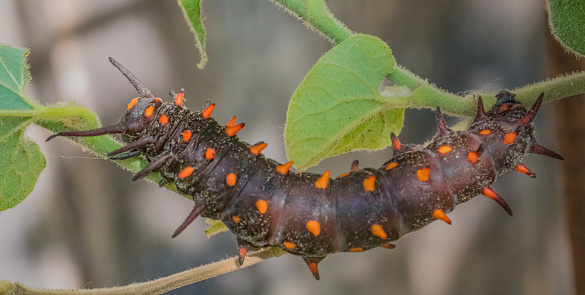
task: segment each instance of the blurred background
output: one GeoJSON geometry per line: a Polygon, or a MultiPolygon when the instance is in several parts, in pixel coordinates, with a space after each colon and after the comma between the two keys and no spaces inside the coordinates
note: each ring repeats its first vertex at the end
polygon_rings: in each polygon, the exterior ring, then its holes
{"type": "MultiPolygon", "coordinates": [[[[0,43],[30,48],[31,81],[30,95],[45,104],[74,100],[94,111],[105,125],[117,122],[136,91],[106,59],[112,55],[142,80],[152,92],[168,100],[168,90],[186,88],[186,106],[198,111],[208,98],[218,105],[213,115],[221,124],[236,114],[247,127],[238,134],[243,141],[270,143],[264,154],[281,162],[286,162],[282,137],[288,100],[307,72],[332,44],[267,0],[203,1],[209,62],[203,71],[196,68],[199,58],[192,36],[175,1],[133,0],[0,0],[0,43]]],[[[573,294],[575,290],[571,252],[565,222],[560,161],[531,154],[524,163],[538,175],[537,181],[517,172],[498,180],[494,187],[515,211],[512,219],[494,202],[481,196],[458,207],[451,215],[452,227],[438,221],[398,241],[396,250],[378,249],[358,254],[336,254],[320,263],[321,281],[315,281],[302,259],[291,255],[270,259],[254,266],[176,290],[169,294],[430,294],[573,294]]],[[[203,219],[198,220],[176,239],[169,237],[193,207],[191,201],[148,182],[130,183],[131,175],[108,161],[99,160],[64,139],[43,142],[50,132],[33,125],[27,135],[39,144],[48,162],[32,194],[21,204],[0,214],[0,279],[20,282],[32,287],[55,288],[108,287],[149,280],[236,255],[236,239],[232,233],[222,233],[207,240],[203,232],[206,226],[203,219]]],[[[329,0],[330,10],[353,31],[375,35],[388,43],[398,63],[450,92],[461,93],[471,90],[498,91],[550,78],[547,42],[546,16],[541,1],[523,0],[421,1],[329,0]]],[[[334,176],[348,170],[352,160],[359,159],[361,167],[378,167],[392,155],[390,149],[380,151],[352,153],[327,160],[309,171],[321,173],[329,168],[334,176]]],[[[434,114],[428,110],[407,110],[401,142],[423,143],[435,133],[434,114]]],[[[535,122],[541,144],[558,151],[554,123],[553,104],[544,105],[535,122]]],[[[450,117],[450,125],[459,120],[450,117]]]]}

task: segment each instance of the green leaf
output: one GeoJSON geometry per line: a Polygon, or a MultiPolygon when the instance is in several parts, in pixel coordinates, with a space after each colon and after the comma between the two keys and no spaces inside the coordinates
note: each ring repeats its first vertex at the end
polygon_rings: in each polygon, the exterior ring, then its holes
{"type": "Polygon", "coordinates": [[[407,88],[397,86],[385,96],[380,95],[378,88],[383,77],[394,69],[395,62],[387,44],[375,37],[367,35],[354,35],[327,52],[307,74],[292,96],[287,115],[287,121],[285,129],[285,144],[288,157],[294,162],[297,169],[303,170],[314,165],[325,158],[358,149],[380,149],[390,145],[390,132],[398,133],[402,127],[404,110],[393,105],[395,99],[407,96],[409,92],[407,88]]]}
{"type": "Polygon", "coordinates": [[[29,71],[26,62],[27,49],[15,48],[3,45],[0,48],[0,174],[0,211],[13,207],[23,201],[33,189],[38,177],[46,165],[46,160],[36,144],[24,137],[25,130],[28,125],[34,122],[35,115],[41,107],[26,96],[24,89],[29,80],[29,71]]]}
{"type": "Polygon", "coordinates": [[[550,25],[551,31],[557,40],[568,50],[579,56],[585,56],[585,1],[581,0],[548,0],[550,25]]]}
{"type": "Polygon", "coordinates": [[[200,52],[201,58],[198,68],[203,69],[208,60],[206,52],[205,41],[205,29],[203,25],[203,21],[201,17],[201,9],[200,5],[201,0],[178,0],[178,3],[182,10],[183,14],[193,33],[196,41],[196,46],[200,52]]]}

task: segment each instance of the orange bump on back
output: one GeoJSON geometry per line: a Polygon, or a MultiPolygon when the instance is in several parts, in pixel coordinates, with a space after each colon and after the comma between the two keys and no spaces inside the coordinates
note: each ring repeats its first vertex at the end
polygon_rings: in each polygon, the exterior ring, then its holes
{"type": "Polygon", "coordinates": [[[327,188],[329,183],[329,178],[330,172],[328,169],[322,176],[320,179],[315,182],[315,186],[318,188],[325,189],[327,188]]]}
{"type": "Polygon", "coordinates": [[[209,147],[206,151],[205,155],[206,159],[210,160],[214,159],[215,153],[214,149],[210,148],[209,147]]]}
{"type": "Polygon", "coordinates": [[[447,145],[443,145],[445,146],[442,146],[438,148],[438,152],[441,154],[445,154],[450,152],[452,151],[452,147],[447,145]]]}
{"type": "Polygon", "coordinates": [[[285,164],[277,166],[277,171],[281,174],[286,175],[292,166],[294,162],[290,161],[285,164]]]}
{"type": "Polygon", "coordinates": [[[389,163],[386,167],[386,170],[389,170],[394,168],[398,166],[398,163],[394,162],[389,163]]]}
{"type": "Polygon", "coordinates": [[[191,131],[187,130],[185,130],[184,132],[183,130],[182,136],[184,141],[187,142],[190,140],[192,134],[191,131]]]}
{"type": "Polygon", "coordinates": [[[491,130],[485,129],[483,131],[482,129],[479,133],[479,134],[484,135],[489,135],[491,134],[491,130]]]}
{"type": "Polygon", "coordinates": [[[312,220],[310,222],[309,220],[306,224],[307,229],[315,236],[317,236],[319,235],[321,230],[319,222],[312,220]]]}
{"type": "Polygon", "coordinates": [[[176,95],[174,103],[178,106],[182,106],[184,96],[184,92],[180,92],[176,95]]]}
{"type": "Polygon", "coordinates": [[[365,191],[374,191],[375,189],[375,177],[376,176],[372,175],[371,176],[363,181],[363,184],[365,191]]]}
{"type": "Polygon", "coordinates": [[[244,123],[241,123],[232,127],[228,127],[226,130],[226,134],[229,136],[232,136],[238,133],[245,125],[244,123]]]}
{"type": "Polygon", "coordinates": [[[430,169],[429,167],[425,167],[425,168],[417,170],[417,176],[420,181],[428,181],[429,179],[429,175],[430,169]]]}
{"type": "Polygon", "coordinates": [[[201,113],[204,118],[210,118],[212,112],[213,112],[215,105],[216,104],[213,104],[209,105],[206,109],[201,112],[203,113],[201,113]]]}
{"type": "Polygon", "coordinates": [[[228,186],[234,186],[236,184],[237,176],[233,173],[229,173],[226,177],[226,182],[228,186]]]}
{"type": "Polygon", "coordinates": [[[387,235],[383,229],[381,225],[374,224],[371,228],[371,232],[375,235],[383,239],[387,239],[387,235]]]}
{"type": "Polygon", "coordinates": [[[451,224],[451,221],[446,214],[442,209],[437,209],[433,211],[433,214],[434,218],[439,219],[449,224],[451,224]]]}
{"type": "Polygon", "coordinates": [[[262,150],[266,148],[268,144],[267,143],[263,143],[252,147],[250,149],[251,152],[256,155],[260,154],[262,150]]]}
{"type": "Polygon", "coordinates": [[[155,100],[155,102],[160,102],[158,103],[162,102],[162,99],[158,97],[156,97],[155,100]]]}
{"type": "Polygon", "coordinates": [[[256,203],[256,207],[261,214],[265,214],[267,210],[268,206],[268,203],[266,201],[262,200],[258,200],[256,203]]]}
{"type": "Polygon", "coordinates": [[[146,117],[150,117],[154,112],[155,107],[153,106],[148,107],[145,111],[144,114],[146,117]]]}
{"type": "Polygon", "coordinates": [[[236,122],[236,116],[233,116],[230,120],[226,125],[226,127],[234,127],[236,122]]]}
{"type": "Polygon", "coordinates": [[[285,242],[283,243],[284,247],[286,247],[288,249],[293,249],[297,246],[293,243],[289,242],[285,242]]]}
{"type": "Polygon", "coordinates": [[[476,163],[478,161],[478,157],[479,157],[477,152],[475,151],[471,151],[473,152],[468,153],[468,158],[471,163],[476,163]]]}
{"type": "Polygon", "coordinates": [[[128,110],[129,110],[136,104],[139,99],[138,97],[133,99],[132,99],[128,105],[128,110]]]}
{"type": "Polygon", "coordinates": [[[239,216],[235,216],[235,214],[232,218],[233,221],[237,223],[238,223],[242,220],[241,219],[239,216]]]}
{"type": "Polygon", "coordinates": [[[193,173],[193,168],[190,166],[189,166],[185,168],[180,172],[179,177],[180,179],[185,178],[189,176],[193,173]]]}
{"type": "Polygon", "coordinates": [[[349,252],[362,252],[363,250],[362,248],[356,247],[357,248],[353,248],[349,249],[349,252]]]}
{"type": "Polygon", "coordinates": [[[159,118],[159,122],[162,124],[164,124],[168,123],[168,117],[165,115],[161,115],[159,118]]]}
{"type": "Polygon", "coordinates": [[[510,132],[505,135],[503,143],[505,144],[509,144],[513,143],[516,138],[516,134],[514,132],[510,132]]]}
{"type": "Polygon", "coordinates": [[[349,175],[350,173],[351,172],[348,172],[344,173],[338,176],[337,178],[341,178],[349,175]]]}

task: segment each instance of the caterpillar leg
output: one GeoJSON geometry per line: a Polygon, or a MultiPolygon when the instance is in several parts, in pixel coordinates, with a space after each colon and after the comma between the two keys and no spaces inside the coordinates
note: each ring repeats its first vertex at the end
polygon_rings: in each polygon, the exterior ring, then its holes
{"type": "Polygon", "coordinates": [[[313,275],[316,280],[319,280],[320,278],[319,272],[318,269],[318,263],[324,259],[326,257],[303,257],[304,260],[308,266],[313,275]]]}

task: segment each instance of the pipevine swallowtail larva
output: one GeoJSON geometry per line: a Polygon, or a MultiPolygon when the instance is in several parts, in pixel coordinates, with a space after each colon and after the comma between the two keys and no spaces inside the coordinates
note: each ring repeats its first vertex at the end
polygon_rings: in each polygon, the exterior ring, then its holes
{"type": "Polygon", "coordinates": [[[531,109],[527,110],[514,99],[515,95],[507,91],[497,93],[497,103],[486,113],[480,96],[476,118],[466,131],[453,131],[447,126],[439,109],[435,112],[439,132],[425,145],[402,145],[392,133],[393,157],[377,169],[366,168],[359,170],[357,160],[351,166],[351,171],[331,180],[328,170],[322,175],[310,173],[296,173],[290,170],[292,162],[282,164],[264,157],[260,152],[268,145],[262,142],[252,146],[238,140],[236,133],[244,127],[244,123],[236,124],[235,116],[223,127],[210,117],[215,105],[208,103],[201,112],[193,112],[183,107],[184,91],[171,94],[175,103],[164,102],[155,96],[131,73],[111,57],[110,62],[120,70],[138,91],[139,96],[132,99],[120,123],[88,131],[62,132],[51,136],[47,140],[60,136],[95,136],[109,134],[121,134],[127,145],[108,154],[112,159],[123,159],[143,155],[150,163],[133,177],[133,181],[143,178],[157,168],[163,176],[162,185],[173,181],[180,192],[193,197],[195,205],[188,217],[172,236],[177,236],[199,215],[222,221],[238,237],[240,264],[249,250],[270,246],[276,246],[304,258],[315,278],[319,279],[317,263],[328,255],[337,252],[361,252],[375,247],[394,248],[391,242],[438,219],[451,224],[447,215],[455,206],[481,194],[495,200],[508,214],[512,215],[511,207],[489,186],[499,177],[513,170],[536,177],[521,161],[526,154],[533,153],[563,159],[560,155],[538,144],[532,123],[542,102],[544,94],[540,95],[531,109]]]}

